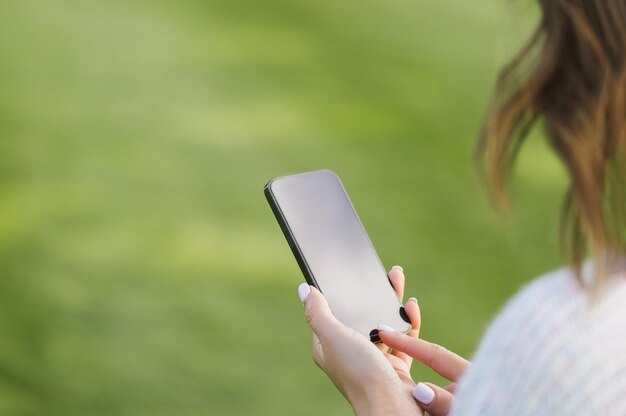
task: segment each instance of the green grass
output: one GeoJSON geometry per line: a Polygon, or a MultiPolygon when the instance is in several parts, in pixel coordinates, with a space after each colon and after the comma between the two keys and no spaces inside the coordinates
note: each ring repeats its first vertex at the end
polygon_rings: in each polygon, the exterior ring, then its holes
{"type": "MultiPolygon", "coordinates": [[[[261,188],[271,176],[329,167],[341,176],[386,267],[402,263],[409,278],[407,292],[419,297],[423,318],[423,337],[470,356],[491,317],[526,280],[559,264],[556,247],[557,212],[564,182],[560,167],[534,135],[515,174],[514,209],[504,220],[492,214],[484,191],[471,168],[471,151],[498,67],[516,50],[532,27],[536,10],[505,0],[376,1],[312,0],[135,2],[117,1],[1,1],[0,5],[0,413],[38,415],[350,414],[350,409],[310,359],[310,337],[295,290],[302,277],[264,199],[261,188]]],[[[414,379],[442,381],[424,368],[415,366],[414,379]]]]}

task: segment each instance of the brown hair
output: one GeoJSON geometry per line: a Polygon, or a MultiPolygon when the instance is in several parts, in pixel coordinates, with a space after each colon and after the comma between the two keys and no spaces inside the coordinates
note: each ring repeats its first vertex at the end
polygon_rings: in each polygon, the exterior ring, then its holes
{"type": "Polygon", "coordinates": [[[593,256],[596,289],[606,276],[616,271],[626,252],[624,237],[625,226],[626,154],[626,0],[539,0],[543,16],[530,41],[501,72],[477,150],[478,161],[483,163],[492,198],[498,208],[506,205],[506,177],[520,147],[532,126],[541,119],[549,143],[563,163],[569,176],[569,187],[564,200],[560,232],[563,252],[579,278],[581,264],[588,251],[593,256]]]}

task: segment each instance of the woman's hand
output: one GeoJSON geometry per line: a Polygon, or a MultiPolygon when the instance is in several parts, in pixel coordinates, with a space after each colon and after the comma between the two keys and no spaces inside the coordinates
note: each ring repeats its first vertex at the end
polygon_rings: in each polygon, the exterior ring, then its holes
{"type": "MultiPolygon", "coordinates": [[[[399,377],[411,391],[415,385],[411,377],[410,371],[413,359],[410,355],[398,350],[391,350],[384,342],[376,344],[384,353],[396,371],[399,377]]],[[[404,307],[412,325],[412,328],[408,335],[409,337],[418,338],[421,324],[421,314],[416,298],[412,297],[405,303],[404,307]]],[[[405,279],[403,270],[400,266],[394,266],[388,274],[388,277],[401,303],[404,295],[405,279]]],[[[385,330],[394,330],[383,323],[379,327],[379,334],[385,330]]]]}
{"type": "Polygon", "coordinates": [[[433,416],[443,416],[449,414],[457,381],[470,364],[469,362],[456,354],[438,345],[419,339],[410,337],[399,332],[391,331],[379,331],[380,337],[383,342],[395,351],[401,352],[416,359],[431,368],[436,372],[454,383],[442,388],[430,383],[418,383],[412,391],[413,396],[428,413],[433,416]]]}
{"type": "MultiPolygon", "coordinates": [[[[414,386],[409,373],[412,357],[399,350],[388,354],[388,347],[383,344],[374,344],[369,340],[341,323],[333,316],[324,297],[316,288],[303,284],[297,290],[304,304],[306,318],[313,331],[313,357],[315,362],[328,376],[349,401],[358,415],[367,414],[422,414],[421,410],[409,394],[414,386]]],[[[415,300],[410,300],[404,308],[414,324],[412,334],[416,336],[419,329],[419,309],[415,300]]],[[[393,268],[388,277],[401,298],[404,286],[404,276],[401,268],[393,268]]]]}

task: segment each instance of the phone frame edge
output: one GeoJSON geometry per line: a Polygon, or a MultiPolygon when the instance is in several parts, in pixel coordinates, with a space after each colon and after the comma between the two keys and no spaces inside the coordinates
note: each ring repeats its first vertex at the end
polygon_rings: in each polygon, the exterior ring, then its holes
{"type": "Polygon", "coordinates": [[[264,187],[264,194],[290,248],[296,260],[307,283],[317,288],[321,293],[321,289],[317,283],[304,258],[289,226],[272,191],[271,186],[274,181],[279,178],[272,178],[264,187]]]}

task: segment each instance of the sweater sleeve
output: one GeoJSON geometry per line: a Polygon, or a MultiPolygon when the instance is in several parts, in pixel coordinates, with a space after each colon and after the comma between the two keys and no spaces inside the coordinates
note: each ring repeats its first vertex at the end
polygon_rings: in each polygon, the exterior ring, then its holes
{"type": "Polygon", "coordinates": [[[626,279],[621,279],[597,302],[592,303],[568,270],[559,270],[534,281],[509,302],[489,328],[473,359],[473,363],[459,383],[451,415],[574,415],[583,414],[626,415],[626,279]]]}

